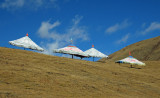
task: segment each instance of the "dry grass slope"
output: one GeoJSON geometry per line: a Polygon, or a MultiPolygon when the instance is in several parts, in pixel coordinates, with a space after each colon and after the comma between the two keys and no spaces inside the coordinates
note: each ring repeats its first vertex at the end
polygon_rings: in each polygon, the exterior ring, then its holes
{"type": "Polygon", "coordinates": [[[60,57],[50,56],[33,52],[15,49],[4,48],[0,47],[0,98],[59,98],[70,98],[72,97],[77,98],[81,97],[82,98],[137,98],[160,98],[160,61],[146,61],[147,66],[141,68],[137,66],[133,66],[136,68],[129,68],[129,65],[119,65],[112,62],[100,63],[102,62],[94,62],[79,60],[72,59],[60,57]]]}
{"type": "MultiPolygon", "coordinates": [[[[133,57],[137,58],[138,60],[147,61],[160,61],[160,36],[157,37],[141,41],[128,46],[110,55],[109,54],[109,59],[107,60],[114,61],[119,60],[124,58],[128,56],[129,55],[129,51],[131,51],[133,57]]],[[[102,59],[99,61],[105,61],[108,59],[102,59]]]]}

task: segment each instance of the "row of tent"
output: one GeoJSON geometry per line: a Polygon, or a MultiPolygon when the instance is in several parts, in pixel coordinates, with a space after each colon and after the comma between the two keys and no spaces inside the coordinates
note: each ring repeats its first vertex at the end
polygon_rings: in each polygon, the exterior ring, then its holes
{"type": "MultiPolygon", "coordinates": [[[[55,53],[59,53],[68,54],[72,55],[72,59],[74,55],[75,56],[82,58],[89,57],[94,57],[92,58],[96,57],[103,58],[108,58],[108,56],[104,54],[97,50],[93,47],[90,49],[84,52],[77,47],[73,45],[69,45],[71,46],[63,47],[65,48],[55,49],[52,51],[55,53]]],[[[18,39],[17,40],[9,41],[10,44],[16,46],[20,47],[27,48],[34,50],[40,51],[44,51],[44,49],[39,46],[29,38],[28,34],[27,32],[26,36],[18,39]]]]}
{"type": "Polygon", "coordinates": [[[69,46],[62,48],[53,50],[53,52],[57,53],[61,53],[68,54],[72,55],[72,59],[74,55],[75,56],[82,58],[80,59],[87,57],[93,57],[93,61],[94,59],[94,57],[104,58],[108,58],[108,56],[95,49],[92,45],[92,48],[88,50],[87,50],[84,52],[75,46],[73,45],[69,45],[69,46]]]}
{"type": "MultiPolygon", "coordinates": [[[[92,48],[88,50],[87,50],[84,52],[77,47],[73,45],[69,45],[71,46],[63,47],[65,48],[55,49],[52,51],[55,53],[59,53],[68,54],[72,55],[72,59],[74,55],[75,56],[82,58],[80,59],[87,57],[93,57],[93,62],[95,57],[102,58],[108,58],[108,56],[95,49],[93,45],[92,44],[92,48]]],[[[44,49],[40,47],[35,43],[28,37],[28,33],[27,32],[26,36],[16,40],[10,41],[8,42],[12,45],[20,47],[27,48],[34,50],[40,51],[44,51],[44,49]]],[[[121,60],[116,61],[116,63],[128,63],[132,65],[144,65],[146,64],[142,62],[131,56],[128,57],[121,60]]]]}

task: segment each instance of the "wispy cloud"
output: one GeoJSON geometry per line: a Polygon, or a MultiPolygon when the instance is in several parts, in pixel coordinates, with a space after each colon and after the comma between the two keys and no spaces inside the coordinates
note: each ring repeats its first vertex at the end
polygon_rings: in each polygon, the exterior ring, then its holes
{"type": "Polygon", "coordinates": [[[141,30],[141,34],[145,35],[146,34],[150,32],[152,32],[156,30],[160,30],[160,23],[158,22],[152,22],[149,27],[148,27],[142,31],[141,30]]]}
{"type": "Polygon", "coordinates": [[[53,49],[61,48],[62,47],[66,46],[69,42],[71,38],[72,38],[75,43],[77,41],[75,40],[80,40],[85,41],[89,39],[87,31],[85,26],[80,26],[79,24],[81,20],[84,17],[76,15],[74,19],[72,19],[72,23],[74,23],[66,29],[62,31],[66,32],[67,33],[57,32],[56,28],[58,25],[59,27],[61,23],[59,21],[53,22],[55,23],[50,23],[50,21],[48,21],[42,22],[42,23],[39,29],[38,30],[38,34],[39,34],[41,38],[50,39],[52,39],[53,42],[48,43],[44,45],[43,44],[43,48],[45,48],[45,50],[48,50],[44,53],[48,54],[52,54],[53,49]]]}
{"type": "Polygon", "coordinates": [[[108,28],[107,28],[105,32],[108,34],[111,34],[119,30],[125,29],[126,28],[132,24],[130,23],[129,23],[127,19],[125,20],[121,23],[117,23],[114,25],[108,28]]]}
{"type": "Polygon", "coordinates": [[[51,6],[55,8],[58,8],[58,6],[56,2],[58,1],[56,0],[46,0],[48,1],[44,0],[3,0],[5,1],[0,4],[0,8],[6,9],[9,10],[16,10],[20,8],[23,8],[24,7],[37,9],[43,6],[45,8],[49,6],[51,6]]]}
{"type": "Polygon", "coordinates": [[[119,40],[115,42],[117,43],[116,44],[126,43],[130,36],[130,33],[127,34],[119,40]]]}
{"type": "Polygon", "coordinates": [[[19,8],[24,6],[25,0],[6,0],[1,4],[1,8],[3,8],[6,9],[4,8],[8,9],[15,8],[19,8]]]}

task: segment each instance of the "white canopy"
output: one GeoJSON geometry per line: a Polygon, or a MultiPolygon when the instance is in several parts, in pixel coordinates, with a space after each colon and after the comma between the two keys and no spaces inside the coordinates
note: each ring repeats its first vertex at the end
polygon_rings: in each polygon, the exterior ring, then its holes
{"type": "Polygon", "coordinates": [[[107,58],[108,56],[102,53],[94,48],[92,48],[90,49],[85,51],[84,53],[88,54],[90,57],[94,57],[107,58]]]}
{"type": "Polygon", "coordinates": [[[16,46],[21,47],[28,48],[33,50],[44,51],[44,49],[40,47],[35,43],[28,37],[28,33],[27,36],[21,38],[16,40],[10,41],[9,42],[10,44],[16,46]]]}
{"type": "Polygon", "coordinates": [[[144,63],[140,61],[135,58],[134,58],[131,56],[128,57],[121,60],[116,61],[116,63],[127,63],[133,65],[140,65],[145,66],[145,63],[144,63]]]}
{"type": "Polygon", "coordinates": [[[69,46],[62,48],[58,49],[54,49],[53,52],[57,53],[61,53],[73,55],[83,58],[84,57],[88,57],[88,55],[87,55],[81,50],[75,46],[69,46]]]}

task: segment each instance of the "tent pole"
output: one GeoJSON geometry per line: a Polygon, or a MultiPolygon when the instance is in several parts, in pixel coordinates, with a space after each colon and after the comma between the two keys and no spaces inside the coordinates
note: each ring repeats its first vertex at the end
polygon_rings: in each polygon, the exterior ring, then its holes
{"type": "Polygon", "coordinates": [[[94,56],[93,58],[93,63],[94,61],[94,56]]]}
{"type": "Polygon", "coordinates": [[[73,56],[72,54],[72,58],[73,60],[73,56]]]}

